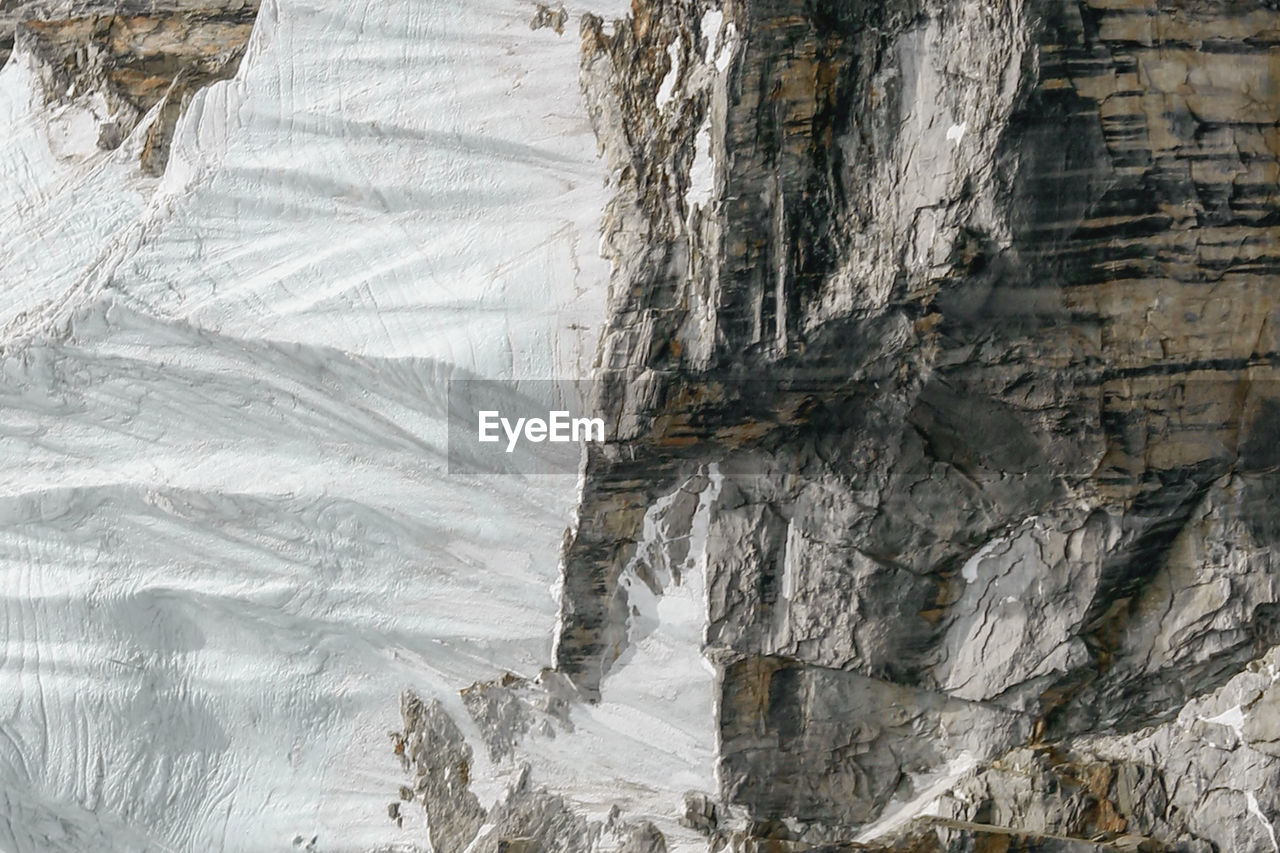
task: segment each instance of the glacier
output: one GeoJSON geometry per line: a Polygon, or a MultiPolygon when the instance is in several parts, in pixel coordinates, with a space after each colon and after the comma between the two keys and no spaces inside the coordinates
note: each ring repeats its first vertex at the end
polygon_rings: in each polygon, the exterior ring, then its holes
{"type": "MultiPolygon", "coordinates": [[[[445,451],[446,380],[456,375],[503,379],[586,376],[604,317],[609,268],[596,249],[610,182],[579,95],[578,15],[624,13],[620,0],[573,6],[567,32],[530,28],[535,4],[483,0],[266,0],[237,76],[198,92],[176,127],[168,168],[158,179],[139,172],[135,159],[147,119],[116,152],[93,144],[104,107],[89,94],[48,105],[21,45],[0,74],[0,594],[0,848],[6,851],[429,850],[421,810],[406,810],[402,828],[386,817],[402,776],[387,739],[403,689],[438,699],[465,721],[458,690],[509,671],[531,675],[552,662],[561,540],[579,489],[575,477],[450,476],[445,451]]],[[[592,814],[616,800],[619,773],[638,779],[623,802],[658,821],[681,850],[674,812],[686,786],[715,786],[710,671],[695,651],[705,610],[697,580],[655,606],[674,627],[661,629],[600,707],[575,710],[575,735],[528,745],[526,760],[592,814]],[[652,697],[676,684],[685,698],[655,715],[652,697]],[[666,753],[643,743],[649,731],[677,735],[666,753]],[[615,733],[638,725],[640,744],[618,751],[615,733]]],[[[509,774],[477,752],[477,791],[497,797],[509,774]]]]}

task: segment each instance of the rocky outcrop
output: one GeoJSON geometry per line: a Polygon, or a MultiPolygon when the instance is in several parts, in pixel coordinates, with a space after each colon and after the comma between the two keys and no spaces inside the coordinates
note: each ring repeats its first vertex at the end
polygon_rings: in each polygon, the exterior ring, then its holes
{"type": "Polygon", "coordinates": [[[614,264],[597,406],[615,428],[610,444],[590,451],[577,526],[566,542],[559,668],[590,696],[627,648],[629,608],[621,576],[638,551],[646,511],[711,463],[723,478],[707,531],[708,655],[723,673],[719,720],[723,800],[748,814],[742,849],[822,849],[925,829],[940,849],[1022,849],[974,839],[1028,837],[1031,850],[1098,843],[1192,850],[1277,850],[1276,762],[1265,739],[1271,690],[1257,669],[1280,638],[1277,477],[1280,94],[1274,69],[1280,14],[1274,4],[1037,0],[847,2],[640,0],[630,20],[584,25],[584,87],[616,185],[604,242],[614,264]],[[1251,677],[1234,741],[1189,711],[1239,689],[1251,677]]]}
{"type": "Polygon", "coordinates": [[[582,700],[560,674],[548,670],[532,681],[509,674],[494,682],[478,683],[461,692],[469,723],[478,727],[492,762],[511,771],[503,792],[486,808],[473,790],[473,753],[460,727],[437,700],[426,704],[412,692],[403,695],[401,709],[404,730],[390,733],[393,749],[411,783],[400,788],[400,800],[389,805],[388,816],[402,826],[407,802],[419,805],[425,813],[433,851],[472,851],[476,853],[582,853],[607,850],[613,853],[668,853],[665,835],[648,820],[624,820],[615,804],[605,821],[588,819],[581,812],[583,806],[540,783],[527,760],[512,748],[524,739],[540,736],[554,741],[557,730],[573,731],[568,712],[570,704],[582,700]]]}
{"type": "MultiPolygon", "coordinates": [[[[483,824],[486,813],[470,787],[472,751],[455,723],[436,700],[427,704],[411,693],[402,697],[403,732],[391,734],[395,750],[405,771],[413,773],[413,786],[401,789],[404,800],[419,800],[426,811],[432,849],[444,853],[459,853],[468,848],[483,824]]],[[[390,816],[399,820],[398,806],[390,816]]]]}
{"type": "Polygon", "coordinates": [[[1,64],[8,58],[9,50],[15,43],[36,63],[49,101],[71,100],[94,92],[104,100],[107,115],[99,126],[99,147],[110,150],[118,147],[151,110],[156,109],[141,146],[140,167],[149,174],[160,174],[166,166],[173,128],[193,93],[213,82],[232,78],[238,69],[259,7],[258,0],[169,0],[165,2],[27,2],[8,2],[0,12],[1,64]]]}

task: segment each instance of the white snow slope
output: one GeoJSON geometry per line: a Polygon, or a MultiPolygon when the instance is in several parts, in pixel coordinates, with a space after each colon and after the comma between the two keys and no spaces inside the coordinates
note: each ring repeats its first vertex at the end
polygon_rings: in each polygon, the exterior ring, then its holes
{"type": "MultiPolygon", "coordinates": [[[[531,676],[551,661],[559,541],[576,499],[573,478],[453,477],[445,472],[444,380],[456,372],[493,378],[582,376],[603,319],[607,268],[595,253],[606,178],[578,95],[577,7],[563,36],[528,28],[534,4],[512,0],[267,0],[238,77],[199,94],[178,129],[169,169],[159,182],[141,178],[128,149],[105,155],[88,143],[100,104],[47,108],[35,95],[27,59],[18,52],[0,74],[0,827],[0,851],[216,851],[429,849],[418,808],[398,830],[385,812],[403,778],[385,732],[399,727],[398,694],[409,687],[461,713],[457,689],[508,670],[531,676]]],[[[631,799],[638,813],[678,810],[676,786],[713,785],[710,682],[694,660],[686,666],[692,691],[664,730],[682,732],[687,754],[644,759],[653,797],[631,799]]],[[[658,718],[670,684],[613,692],[658,718]]],[[[593,772],[583,742],[573,754],[574,790],[589,791],[593,772]]],[[[590,10],[618,16],[625,0],[597,0],[590,10]]],[[[607,731],[583,726],[608,751],[607,731]]],[[[596,772],[606,787],[613,764],[596,772]]]]}

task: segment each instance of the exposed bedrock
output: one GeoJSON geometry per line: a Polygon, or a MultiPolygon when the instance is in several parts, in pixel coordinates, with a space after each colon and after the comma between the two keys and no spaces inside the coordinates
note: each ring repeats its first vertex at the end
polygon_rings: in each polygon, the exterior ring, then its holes
{"type": "Polygon", "coordinates": [[[637,0],[631,19],[584,25],[584,88],[616,185],[604,241],[614,266],[597,404],[615,435],[590,452],[577,525],[566,541],[559,668],[590,696],[626,648],[630,608],[620,578],[642,540],[645,512],[710,463],[722,478],[707,529],[708,655],[720,667],[721,796],[751,817],[740,849],[816,849],[920,830],[940,849],[968,850],[997,837],[1031,845],[976,849],[1089,849],[1081,843],[1198,850],[1278,850],[1275,670],[1261,661],[1280,640],[1280,384],[1276,383],[1280,258],[1280,12],[1275,3],[1106,0],[890,0],[883,2],[637,0]],[[1219,709],[1246,680],[1252,697],[1219,709]]]}
{"type": "Polygon", "coordinates": [[[0,3],[0,66],[7,60],[13,47],[30,59],[39,74],[48,101],[56,103],[92,100],[99,123],[98,147],[109,150],[116,148],[148,117],[139,145],[140,168],[147,173],[160,175],[166,164],[174,127],[193,93],[213,82],[232,78],[239,68],[259,7],[259,0],[125,0],[116,3],[99,0],[5,0],[0,3]]]}

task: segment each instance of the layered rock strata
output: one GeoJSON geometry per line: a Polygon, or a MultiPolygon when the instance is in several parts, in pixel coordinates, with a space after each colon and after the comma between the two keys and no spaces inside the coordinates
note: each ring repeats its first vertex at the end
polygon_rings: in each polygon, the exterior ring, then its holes
{"type": "Polygon", "coordinates": [[[971,849],[976,839],[1028,837],[1029,850],[1098,843],[1201,850],[1275,850],[1280,774],[1266,720],[1277,716],[1269,652],[1280,640],[1277,517],[1280,104],[1275,4],[1033,0],[847,2],[639,0],[629,20],[584,25],[584,87],[617,185],[604,244],[615,265],[597,405],[615,428],[611,444],[590,451],[578,522],[566,544],[559,666],[589,698],[626,650],[631,609],[620,577],[636,556],[646,512],[687,478],[713,464],[723,478],[708,531],[706,653],[721,671],[719,722],[723,803],[747,812],[743,849],[833,849],[922,829],[943,849],[971,849]]]}

